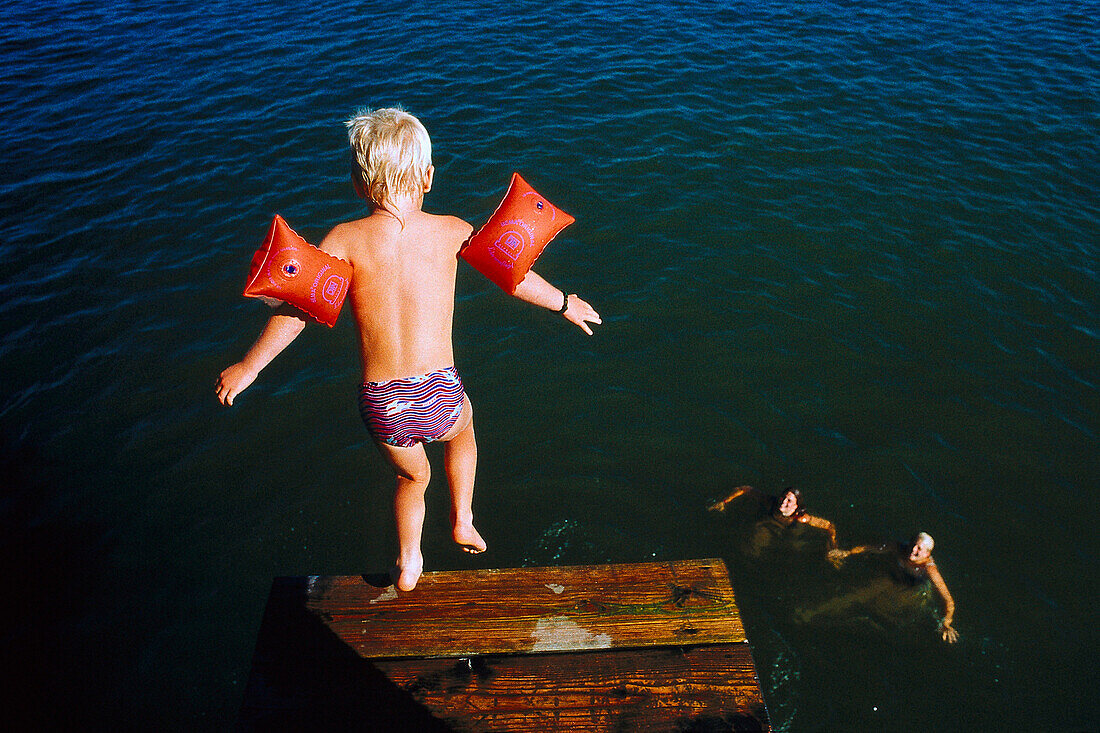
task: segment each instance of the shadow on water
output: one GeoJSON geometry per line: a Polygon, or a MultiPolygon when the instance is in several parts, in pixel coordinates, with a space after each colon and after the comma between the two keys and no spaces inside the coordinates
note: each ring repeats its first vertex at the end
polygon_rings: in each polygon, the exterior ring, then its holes
{"type": "MultiPolygon", "coordinates": [[[[276,578],[262,622],[249,681],[237,728],[242,731],[333,730],[361,730],[433,732],[450,731],[451,727],[434,717],[407,692],[400,689],[376,667],[358,654],[306,608],[308,577],[276,578]]],[[[390,586],[389,577],[383,574],[363,576],[364,582],[379,587],[390,586]]]]}
{"type": "Polygon", "coordinates": [[[0,435],[0,570],[8,584],[8,600],[0,606],[0,628],[4,637],[0,649],[0,665],[6,670],[4,718],[18,729],[25,723],[35,729],[72,729],[113,720],[113,694],[117,694],[109,668],[99,651],[105,642],[91,631],[92,599],[101,592],[113,543],[107,526],[97,522],[69,522],[56,516],[65,485],[64,474],[33,445],[13,440],[7,433],[0,435]]]}

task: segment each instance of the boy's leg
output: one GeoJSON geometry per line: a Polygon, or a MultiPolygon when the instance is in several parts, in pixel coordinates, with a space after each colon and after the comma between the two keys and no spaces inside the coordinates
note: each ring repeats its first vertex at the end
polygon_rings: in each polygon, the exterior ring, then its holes
{"type": "Polygon", "coordinates": [[[451,519],[454,540],[464,551],[475,554],[486,550],[486,543],[473,525],[472,501],[477,461],[477,449],[472,417],[473,413],[472,405],[466,396],[459,420],[445,437],[444,460],[451,496],[451,519]]]}
{"type": "Polygon", "coordinates": [[[422,443],[412,447],[395,447],[377,440],[380,452],[392,465],[396,473],[396,486],[394,506],[399,545],[395,583],[400,591],[409,591],[414,588],[423,570],[423,558],[421,550],[421,538],[425,514],[425,492],[430,479],[430,466],[422,443]]]}

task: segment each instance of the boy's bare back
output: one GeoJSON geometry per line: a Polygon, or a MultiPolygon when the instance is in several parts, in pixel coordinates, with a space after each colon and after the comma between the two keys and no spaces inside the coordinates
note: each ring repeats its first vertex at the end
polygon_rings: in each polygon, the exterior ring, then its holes
{"type": "MultiPolygon", "coordinates": [[[[425,514],[424,495],[431,473],[423,443],[442,440],[451,501],[452,539],[467,552],[483,552],[487,545],[473,525],[472,499],[477,458],[472,405],[453,362],[452,330],[458,250],[471,234],[471,226],[458,218],[424,213],[421,207],[434,179],[430,140],[421,122],[402,110],[388,109],[361,112],[348,121],[349,139],[357,165],[352,178],[356,191],[372,206],[372,215],[336,226],[321,243],[321,249],[350,263],[354,267],[348,300],[359,332],[363,383],[359,392],[359,412],[383,456],[394,468],[396,479],[394,506],[399,546],[393,580],[400,591],[412,591],[424,567],[420,546],[425,514]]],[[[227,405],[254,381],[261,370],[296,338],[305,326],[304,317],[285,307],[274,313],[244,358],[222,371],[215,386],[219,401],[227,405]]],[[[590,323],[601,323],[598,313],[584,299],[557,288],[531,270],[513,292],[514,297],[558,313],[591,336],[590,323]]]]}
{"type": "Polygon", "coordinates": [[[339,225],[330,232],[321,244],[322,249],[349,262],[354,269],[349,299],[359,334],[363,380],[376,382],[428,373],[454,365],[452,342],[452,326],[458,251],[473,230],[469,224],[456,217],[434,215],[418,210],[402,211],[404,224],[386,210],[378,210],[368,217],[339,225]]]}

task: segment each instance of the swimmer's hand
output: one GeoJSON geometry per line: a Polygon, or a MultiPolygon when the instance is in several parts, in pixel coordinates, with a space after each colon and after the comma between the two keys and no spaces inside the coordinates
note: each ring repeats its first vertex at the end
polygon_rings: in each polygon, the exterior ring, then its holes
{"type": "Polygon", "coordinates": [[[847,557],[850,556],[851,552],[845,550],[839,549],[833,549],[828,551],[827,556],[828,560],[837,568],[839,569],[847,557]]]}
{"type": "Polygon", "coordinates": [[[748,492],[755,492],[755,489],[751,486],[745,484],[734,489],[728,496],[707,508],[710,511],[723,511],[728,503],[748,492]]]}
{"type": "Polygon", "coordinates": [[[575,294],[569,294],[567,300],[568,306],[563,315],[568,320],[578,326],[587,334],[591,336],[594,333],[588,325],[589,322],[596,324],[603,324],[599,315],[592,306],[575,294]]]}
{"type": "Polygon", "coordinates": [[[939,628],[942,639],[949,644],[954,643],[958,640],[959,636],[958,632],[953,627],[949,621],[942,621],[939,628]]]}
{"type": "Polygon", "coordinates": [[[221,372],[216,384],[217,399],[224,405],[232,406],[234,398],[248,387],[257,378],[257,372],[246,366],[244,362],[239,362],[228,367],[221,372]]]}

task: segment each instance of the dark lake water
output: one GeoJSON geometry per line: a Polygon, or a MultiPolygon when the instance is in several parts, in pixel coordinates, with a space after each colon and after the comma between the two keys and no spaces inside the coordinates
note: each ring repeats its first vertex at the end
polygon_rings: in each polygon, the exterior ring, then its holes
{"type": "Polygon", "coordinates": [[[0,660],[21,679],[6,689],[12,720],[133,728],[226,729],[236,718],[269,585],[274,576],[381,572],[394,559],[390,477],[359,421],[354,400],[358,374],[350,320],[308,330],[229,411],[214,402],[215,375],[245,351],[268,315],[265,306],[240,296],[251,255],[276,211],[315,243],[333,224],[364,212],[349,184],[344,121],[357,107],[402,104],[432,132],[438,176],[426,208],[483,223],[516,170],[577,221],[546,250],[537,270],[596,305],[605,321],[591,339],[552,315],[508,298],[469,268],[460,269],[455,325],[456,362],[477,407],[480,460],[475,510],[490,551],[470,559],[449,542],[446,491],[431,489],[424,544],[428,570],[721,557],[728,563],[776,730],[1100,730],[1095,660],[1100,456],[1100,48],[1096,3],[1038,1],[1026,3],[813,2],[357,3],[14,2],[0,25],[0,320],[1,556],[9,583],[0,660]],[[746,482],[771,493],[790,483],[803,488],[810,511],[837,523],[842,546],[933,534],[936,560],[957,602],[958,644],[938,640],[936,604],[886,594],[839,615],[804,617],[832,599],[865,597],[883,569],[861,559],[834,570],[813,535],[782,543],[761,559],[745,548],[756,515],[750,501],[710,514],[705,506],[746,482]]]}

